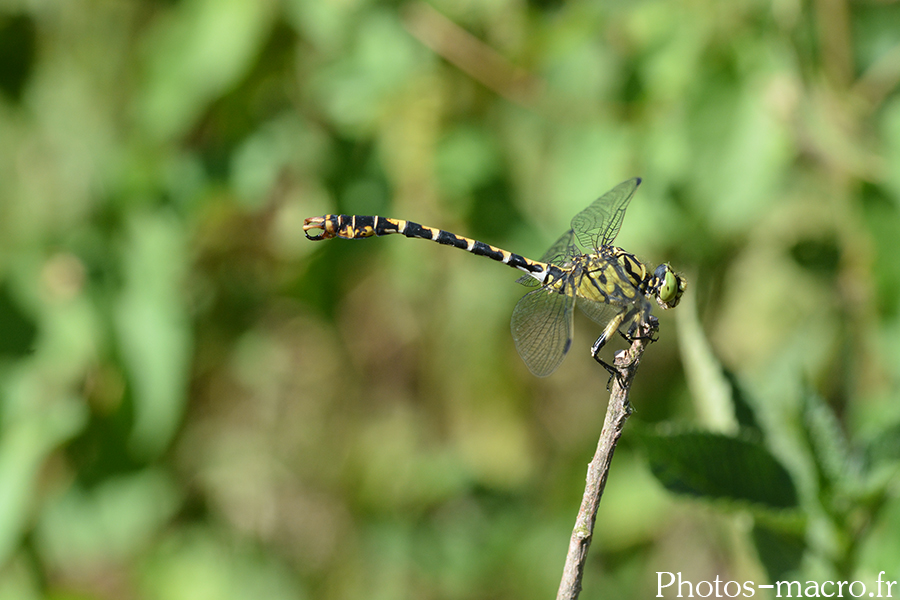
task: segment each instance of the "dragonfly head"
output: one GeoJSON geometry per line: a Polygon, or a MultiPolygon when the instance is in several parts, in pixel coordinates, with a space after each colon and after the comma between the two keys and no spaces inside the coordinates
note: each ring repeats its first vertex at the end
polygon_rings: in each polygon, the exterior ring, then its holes
{"type": "Polygon", "coordinates": [[[655,294],[658,304],[664,309],[674,308],[679,302],[686,288],[686,282],[684,278],[676,273],[667,262],[657,267],[654,274],[656,282],[655,290],[655,294]]]}

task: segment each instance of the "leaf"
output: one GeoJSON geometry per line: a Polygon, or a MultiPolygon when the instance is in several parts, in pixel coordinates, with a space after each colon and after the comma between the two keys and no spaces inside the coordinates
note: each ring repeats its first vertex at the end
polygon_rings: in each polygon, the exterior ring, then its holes
{"type": "Polygon", "coordinates": [[[759,423],[756,418],[753,407],[758,405],[758,400],[750,395],[748,391],[735,373],[723,367],[723,375],[731,386],[735,417],[741,430],[747,432],[752,432],[762,436],[763,432],[759,423]]]}
{"type": "Polygon", "coordinates": [[[233,88],[252,66],[264,43],[274,17],[274,3],[269,1],[247,2],[240,0],[188,0],[176,4],[172,10],[159,18],[145,38],[144,47],[146,58],[144,88],[140,98],[138,113],[144,131],[161,141],[179,136],[189,129],[210,103],[233,88]]]}
{"type": "Polygon", "coordinates": [[[65,493],[53,498],[42,512],[38,522],[35,537],[43,555],[53,565],[79,564],[87,566],[125,560],[141,551],[158,536],[179,506],[179,492],[173,479],[162,469],[150,468],[105,479],[101,484],[88,489],[78,484],[72,485],[65,493]]]}
{"type": "Polygon", "coordinates": [[[762,508],[780,510],[798,507],[797,491],[789,474],[777,459],[760,443],[744,438],[699,431],[670,433],[644,432],[638,434],[648,458],[652,472],[663,485],[672,492],[713,500],[726,500],[749,503],[762,508]]]}
{"type": "Polygon", "coordinates": [[[163,537],[142,562],[136,576],[142,597],[166,599],[199,599],[238,600],[256,597],[271,600],[304,600],[309,597],[294,573],[270,553],[262,552],[234,535],[229,537],[227,532],[221,533],[213,527],[193,526],[182,526],[163,537]]]}
{"type": "Polygon", "coordinates": [[[893,421],[889,423],[865,444],[863,451],[863,460],[865,467],[865,477],[864,492],[870,495],[879,496],[890,487],[897,478],[900,467],[900,422],[893,421]]]}
{"type": "Polygon", "coordinates": [[[0,289],[0,333],[0,356],[23,357],[33,350],[33,346],[37,333],[37,327],[34,321],[24,312],[19,308],[18,304],[10,293],[8,287],[4,285],[0,289]]]}
{"type": "Polygon", "coordinates": [[[734,401],[734,389],[706,336],[701,326],[697,306],[696,294],[689,288],[676,314],[679,332],[679,343],[686,376],[699,421],[704,427],[725,433],[732,433],[737,430],[734,401]]]}
{"type": "MultiPolygon", "coordinates": [[[[34,513],[41,474],[48,457],[61,443],[70,438],[83,428],[87,419],[87,411],[80,399],[71,397],[57,399],[38,410],[29,410],[4,423],[3,433],[0,437],[0,564],[5,564],[14,552],[34,513]]],[[[13,396],[32,393],[28,398],[34,398],[35,380],[30,380],[11,393],[7,390],[1,390],[13,396]]],[[[6,408],[12,403],[6,398],[7,403],[6,408]]]]}
{"type": "Polygon", "coordinates": [[[836,417],[831,409],[819,395],[808,389],[804,395],[803,425],[820,478],[820,486],[839,491],[848,491],[850,487],[858,488],[860,470],[858,463],[851,458],[848,441],[836,417]]]}
{"type": "Polygon", "coordinates": [[[432,57],[404,28],[398,16],[389,10],[373,9],[360,18],[352,36],[352,45],[339,59],[320,69],[309,81],[310,92],[333,123],[356,135],[365,131],[371,131],[385,115],[387,110],[398,110],[398,94],[429,69],[432,57]]]}
{"type": "Polygon", "coordinates": [[[32,18],[23,14],[11,16],[5,14],[0,20],[0,81],[0,92],[17,103],[21,100],[23,92],[35,66],[37,39],[36,24],[32,18]]]}
{"type": "Polygon", "coordinates": [[[900,461],[900,422],[894,422],[887,426],[867,445],[866,449],[867,463],[874,465],[885,463],[892,463],[900,461]]]}
{"type": "Polygon", "coordinates": [[[186,401],[192,345],[190,321],[184,305],[183,286],[187,276],[187,265],[184,234],[181,223],[166,213],[134,213],[129,222],[128,239],[124,249],[124,266],[125,284],[115,306],[115,319],[121,356],[134,394],[135,422],[132,441],[133,450],[142,456],[152,456],[166,448],[181,420],[186,401]]]}
{"type": "Polygon", "coordinates": [[[777,530],[757,523],[753,526],[752,534],[760,560],[767,572],[769,581],[780,581],[790,579],[790,575],[799,569],[806,546],[802,532],[798,532],[777,530]]]}

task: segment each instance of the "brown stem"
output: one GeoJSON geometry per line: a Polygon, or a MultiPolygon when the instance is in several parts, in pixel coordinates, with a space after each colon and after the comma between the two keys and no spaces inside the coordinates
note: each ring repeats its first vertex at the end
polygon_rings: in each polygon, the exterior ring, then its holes
{"type": "Polygon", "coordinates": [[[527,107],[533,105],[542,88],[541,82],[528,72],[515,66],[498,52],[458,25],[425,2],[415,2],[408,5],[404,20],[405,28],[423,44],[474,79],[508,100],[527,107]]]}
{"type": "Polygon", "coordinates": [[[645,337],[635,340],[629,350],[617,353],[614,365],[621,377],[613,377],[612,387],[605,420],[594,457],[588,467],[584,495],[571,538],[563,574],[556,600],[575,600],[581,591],[584,566],[591,541],[597,512],[604,489],[615,448],[631,410],[628,399],[631,385],[645,347],[650,341],[651,327],[648,323],[644,329],[645,337]]]}

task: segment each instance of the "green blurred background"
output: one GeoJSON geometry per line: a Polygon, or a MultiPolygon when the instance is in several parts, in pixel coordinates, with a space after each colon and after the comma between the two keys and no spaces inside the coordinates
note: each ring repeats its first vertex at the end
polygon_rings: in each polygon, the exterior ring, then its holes
{"type": "MultiPolygon", "coordinates": [[[[801,380],[825,398],[851,440],[897,418],[900,357],[900,3],[880,0],[669,1],[437,0],[427,3],[362,0],[0,1],[0,599],[548,598],[555,594],[589,462],[603,421],[607,375],[588,355],[598,328],[579,314],[574,348],[561,368],[546,380],[532,377],[516,354],[509,330],[509,314],[524,291],[509,268],[459,251],[399,237],[312,243],[302,236],[303,218],[329,213],[383,214],[439,227],[538,258],[580,209],[623,179],[644,177],[617,242],[654,265],[666,260],[690,279],[691,295],[675,310],[661,315],[660,341],[648,348],[634,387],[635,423],[715,424],[702,403],[723,387],[718,362],[774,407],[787,403],[801,380]]],[[[654,480],[626,427],[609,479],[587,568],[583,598],[643,598],[655,595],[656,571],[682,571],[690,579],[765,579],[746,535],[748,515],[671,496],[654,480]]],[[[883,570],[900,580],[900,503],[893,494],[861,553],[860,577],[883,570]]]]}

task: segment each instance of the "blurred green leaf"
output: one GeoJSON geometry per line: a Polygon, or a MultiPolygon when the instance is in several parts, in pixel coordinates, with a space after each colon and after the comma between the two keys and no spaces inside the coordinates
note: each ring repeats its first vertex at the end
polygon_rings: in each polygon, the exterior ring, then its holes
{"type": "Polygon", "coordinates": [[[690,287],[681,302],[676,318],[679,326],[679,341],[686,374],[699,423],[717,432],[730,433],[735,431],[737,424],[733,399],[733,390],[702,329],[697,313],[696,292],[690,287]]]}
{"type": "Polygon", "coordinates": [[[339,60],[321,69],[311,81],[312,87],[323,109],[335,124],[352,132],[369,132],[390,107],[392,101],[415,77],[420,76],[431,58],[401,25],[398,15],[385,9],[371,9],[355,23],[356,31],[350,51],[339,60]]]}
{"type": "Polygon", "coordinates": [[[185,134],[199,115],[211,102],[234,86],[247,71],[260,50],[274,15],[275,4],[268,0],[249,2],[242,0],[185,0],[159,15],[152,29],[143,40],[146,72],[145,88],[139,98],[139,117],[144,133],[153,139],[165,141],[185,134]]]}
{"type": "Polygon", "coordinates": [[[132,449],[140,456],[154,456],[167,447],[182,417],[186,400],[192,341],[190,322],[185,308],[184,285],[187,273],[184,232],[181,224],[171,214],[143,212],[134,214],[129,221],[123,253],[125,285],[117,304],[115,313],[118,339],[130,382],[134,389],[135,421],[132,437],[132,449]]]}
{"type": "Polygon", "coordinates": [[[2,576],[0,576],[0,600],[37,600],[47,598],[41,593],[39,583],[32,567],[27,560],[20,557],[14,560],[5,562],[2,576]]]}
{"type": "Polygon", "coordinates": [[[0,285],[0,333],[0,357],[6,356],[21,357],[33,350],[33,346],[37,333],[37,327],[33,319],[23,312],[10,294],[7,285],[0,285]]]}
{"type": "Polygon", "coordinates": [[[893,494],[871,524],[871,529],[860,543],[859,551],[861,564],[873,565],[872,571],[876,572],[882,569],[888,569],[889,578],[896,579],[897,575],[896,565],[900,564],[900,536],[896,535],[900,527],[900,498],[893,494]]]}
{"type": "Polygon", "coordinates": [[[858,50],[857,55],[858,67],[860,71],[864,71],[877,61],[890,56],[889,52],[895,52],[900,41],[900,7],[893,5],[884,6],[863,4],[853,10],[852,17],[853,34],[858,50]]]}
{"type": "Polygon", "coordinates": [[[60,568],[67,565],[77,565],[89,569],[105,563],[127,561],[148,545],[173,515],[178,506],[178,490],[173,479],[161,471],[149,469],[141,472],[107,479],[93,489],[86,490],[74,485],[62,496],[47,504],[37,528],[37,539],[43,554],[60,568]]]}
{"type": "Polygon", "coordinates": [[[779,531],[758,523],[753,526],[753,539],[759,556],[768,576],[768,581],[778,581],[789,580],[797,575],[806,547],[804,535],[793,532],[779,531]]]}
{"type": "Polygon", "coordinates": [[[735,418],[741,431],[748,432],[755,435],[762,435],[762,430],[760,425],[754,412],[754,407],[757,406],[759,401],[750,397],[750,393],[739,379],[736,374],[728,370],[724,370],[724,375],[731,387],[735,413],[735,418]]]}
{"type": "Polygon", "coordinates": [[[866,446],[866,453],[869,464],[877,465],[879,463],[891,463],[900,461],[900,422],[893,422],[886,425],[866,446]]]}
{"type": "MultiPolygon", "coordinates": [[[[5,418],[0,436],[0,564],[4,564],[13,553],[37,507],[34,502],[43,463],[57,446],[75,434],[85,424],[86,416],[83,404],[75,398],[63,398],[39,409],[31,406],[26,414],[20,414],[14,419],[5,418]]],[[[10,389],[0,389],[5,404],[4,409],[9,410],[10,389]]],[[[38,401],[41,397],[34,395],[27,400],[38,401]]]]}
{"type": "Polygon", "coordinates": [[[151,600],[243,600],[249,598],[266,598],[270,600],[301,600],[308,597],[301,586],[296,583],[292,574],[276,561],[270,560],[245,543],[224,539],[214,531],[193,526],[168,535],[142,565],[140,576],[143,596],[151,600]]]}
{"type": "Polygon", "coordinates": [[[642,431],[639,437],[652,471],[659,481],[670,491],[711,500],[723,500],[762,509],[777,510],[799,508],[799,502],[796,489],[790,475],[772,454],[759,443],[747,439],[697,431],[678,432],[668,431],[642,431]]]}
{"type": "Polygon", "coordinates": [[[888,490],[900,477],[900,422],[894,421],[889,421],[884,423],[877,433],[864,445],[863,452],[866,479],[864,492],[869,493],[874,492],[880,496],[883,492],[888,490]]]}
{"type": "Polygon", "coordinates": [[[34,65],[36,50],[36,34],[34,20],[24,14],[12,15],[8,16],[0,14],[0,91],[15,101],[19,101],[25,85],[32,72],[34,65]]]}
{"type": "Polygon", "coordinates": [[[314,130],[312,126],[293,114],[280,114],[267,123],[260,124],[250,137],[235,150],[230,167],[231,179],[234,190],[248,209],[259,209],[268,199],[267,194],[279,184],[280,179],[299,175],[306,171],[321,168],[327,150],[327,142],[322,133],[314,130]]]}
{"type": "Polygon", "coordinates": [[[846,493],[851,490],[858,490],[860,481],[860,464],[852,459],[848,441],[833,412],[820,396],[807,388],[804,395],[804,407],[803,424],[820,478],[820,487],[828,493],[846,493]]]}
{"type": "Polygon", "coordinates": [[[713,230],[719,235],[742,230],[747,222],[755,222],[768,210],[772,202],[772,191],[793,159],[789,133],[767,102],[765,80],[769,79],[774,86],[778,82],[766,67],[760,67],[761,71],[738,83],[714,78],[707,80],[710,88],[696,100],[695,110],[699,111],[693,132],[696,164],[693,169],[695,195],[692,201],[704,204],[704,215],[713,230]]]}
{"type": "Polygon", "coordinates": [[[833,277],[836,273],[839,266],[841,255],[840,247],[835,239],[821,238],[823,239],[806,239],[798,241],[790,250],[792,256],[797,263],[808,270],[827,277],[833,277]]]}
{"type": "Polygon", "coordinates": [[[310,2],[306,0],[287,0],[284,4],[287,19],[324,54],[331,55],[338,53],[346,42],[352,38],[353,26],[358,17],[358,10],[368,2],[359,1],[351,2],[310,2]]]}
{"type": "Polygon", "coordinates": [[[450,196],[462,196],[472,193],[475,188],[484,185],[500,172],[500,156],[495,142],[481,129],[473,127],[461,127],[448,133],[440,142],[436,155],[438,181],[450,196]]]}
{"type": "MultiPolygon", "coordinates": [[[[878,125],[879,130],[883,132],[885,143],[886,164],[894,166],[900,164],[900,97],[891,97],[886,104],[881,112],[878,125]]],[[[891,198],[896,206],[900,206],[900,171],[890,167],[885,177],[885,184],[889,186],[891,193],[891,198]]]]}

